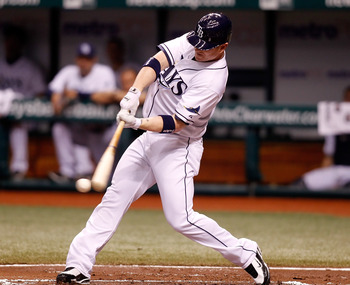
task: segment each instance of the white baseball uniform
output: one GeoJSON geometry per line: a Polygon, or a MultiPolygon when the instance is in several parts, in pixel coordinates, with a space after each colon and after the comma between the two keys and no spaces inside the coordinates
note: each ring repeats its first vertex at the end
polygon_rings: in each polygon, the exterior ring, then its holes
{"type": "MultiPolygon", "coordinates": [[[[41,71],[32,61],[27,58],[22,56],[12,64],[8,64],[5,60],[0,60],[0,90],[11,89],[19,95],[14,99],[32,98],[41,93],[45,93],[46,86],[41,71]]],[[[32,125],[25,123],[20,123],[12,125],[10,132],[10,143],[12,154],[12,158],[10,166],[11,173],[17,172],[26,173],[28,169],[28,128],[32,125]]]]}
{"type": "Polygon", "coordinates": [[[213,220],[192,210],[193,204],[194,188],[193,177],[198,174],[203,150],[202,137],[216,105],[221,99],[225,90],[228,75],[228,71],[225,57],[217,61],[209,62],[198,62],[194,60],[194,47],[190,45],[185,35],[162,44],[158,47],[167,55],[170,67],[160,73],[160,77],[149,87],[147,97],[143,109],[145,117],[176,114],[177,118],[188,125],[177,133],[157,133],[148,131],[144,133],[132,143],[123,155],[117,166],[112,179],[112,184],[107,190],[101,203],[97,206],[87,223],[85,229],[76,236],[71,245],[67,259],[67,267],[75,267],[84,275],[89,276],[94,263],[96,255],[108,241],[116,230],[124,214],[132,203],[145,193],[151,186],[157,183],[161,198],[164,213],[167,220],[174,229],[194,241],[217,250],[227,259],[243,268],[247,267],[254,259],[257,248],[256,242],[244,238],[238,239],[222,228],[213,220]]]}
{"type": "Polygon", "coordinates": [[[330,135],[325,137],[325,141],[323,149],[324,154],[328,156],[333,157],[334,164],[326,167],[317,168],[308,172],[303,175],[303,180],[306,186],[309,190],[316,191],[335,190],[344,187],[350,183],[350,162],[348,153],[348,149],[350,144],[350,134],[345,134],[343,135],[330,135]]]}
{"type": "MultiPolygon", "coordinates": [[[[73,178],[80,175],[93,174],[94,165],[90,157],[90,150],[96,162],[98,161],[106,147],[113,134],[115,127],[114,125],[105,129],[104,125],[94,125],[81,123],[69,124],[58,122],[53,125],[52,133],[59,163],[60,173],[68,177],[73,178]],[[83,142],[76,143],[74,139],[78,137],[83,138],[83,142]]],[[[85,93],[89,94],[101,91],[112,91],[116,89],[114,73],[110,67],[102,64],[96,63],[88,75],[81,77],[79,67],[75,65],[70,65],[63,68],[60,71],[49,84],[49,89],[55,93],[62,93],[65,88],[69,90],[75,90],[81,93],[85,93]]]]}

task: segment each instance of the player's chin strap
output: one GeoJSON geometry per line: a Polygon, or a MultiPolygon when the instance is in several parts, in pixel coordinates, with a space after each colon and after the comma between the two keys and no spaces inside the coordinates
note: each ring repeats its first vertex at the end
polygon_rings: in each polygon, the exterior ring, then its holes
{"type": "Polygon", "coordinates": [[[163,122],[163,127],[161,133],[173,133],[175,130],[175,123],[174,118],[170,115],[160,115],[161,118],[162,116],[163,122]]]}

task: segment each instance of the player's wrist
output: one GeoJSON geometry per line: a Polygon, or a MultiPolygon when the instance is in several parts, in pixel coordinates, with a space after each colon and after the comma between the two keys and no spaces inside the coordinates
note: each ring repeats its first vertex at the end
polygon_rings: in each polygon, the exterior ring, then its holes
{"type": "Polygon", "coordinates": [[[162,128],[161,133],[172,133],[174,132],[176,128],[174,118],[170,115],[160,115],[161,119],[162,117],[163,124],[162,128]]]}
{"type": "Polygon", "coordinates": [[[133,129],[137,130],[138,128],[139,130],[139,126],[140,127],[142,123],[142,119],[140,118],[135,118],[135,123],[134,121],[133,129]]]}
{"type": "Polygon", "coordinates": [[[141,91],[137,88],[133,86],[131,87],[130,88],[128,92],[136,95],[138,99],[140,97],[141,93],[141,91]]]}

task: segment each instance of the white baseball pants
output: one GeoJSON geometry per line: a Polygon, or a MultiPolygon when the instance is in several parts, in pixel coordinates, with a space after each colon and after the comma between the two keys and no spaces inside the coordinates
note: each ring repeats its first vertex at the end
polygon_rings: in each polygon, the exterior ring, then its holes
{"type": "Polygon", "coordinates": [[[29,165],[28,162],[28,129],[27,125],[22,123],[23,124],[15,124],[10,130],[10,144],[12,153],[12,157],[10,167],[11,172],[20,172],[27,173],[29,165]]]}
{"type": "Polygon", "coordinates": [[[246,268],[254,259],[257,248],[256,242],[244,238],[238,239],[222,228],[213,220],[204,215],[197,213],[192,209],[194,192],[193,177],[198,174],[203,148],[201,139],[194,140],[173,134],[162,134],[146,132],[133,142],[122,156],[113,175],[112,184],[107,190],[100,204],[96,207],[83,230],[72,241],[67,258],[67,267],[76,267],[80,272],[89,277],[97,255],[115,232],[122,218],[132,203],[140,197],[153,185],[157,183],[161,198],[164,213],[167,220],[174,229],[194,241],[217,250],[227,259],[236,265],[246,268]]]}
{"type": "Polygon", "coordinates": [[[315,169],[304,174],[303,179],[305,184],[308,189],[316,191],[329,190],[341,188],[345,186],[346,184],[350,182],[350,166],[336,165],[332,165],[332,166],[315,169]]]}
{"type": "Polygon", "coordinates": [[[80,145],[73,143],[72,133],[69,127],[64,123],[57,122],[53,125],[52,132],[57,157],[59,164],[59,169],[60,173],[68,177],[73,178],[80,174],[92,174],[94,167],[90,157],[90,152],[88,147],[80,145]]]}

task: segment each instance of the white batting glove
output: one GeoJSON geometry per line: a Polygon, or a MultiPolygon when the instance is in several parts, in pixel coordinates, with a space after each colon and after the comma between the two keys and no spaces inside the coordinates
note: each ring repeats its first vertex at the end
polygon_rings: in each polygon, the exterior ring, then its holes
{"type": "Polygon", "coordinates": [[[121,109],[117,115],[117,122],[119,125],[120,121],[124,121],[125,123],[124,129],[125,128],[132,128],[136,130],[138,129],[142,122],[140,118],[137,118],[126,110],[125,109],[121,109]]]}
{"type": "Polygon", "coordinates": [[[128,92],[123,98],[120,103],[121,110],[122,109],[129,110],[130,114],[135,115],[138,107],[139,105],[139,98],[141,94],[141,91],[134,87],[131,87],[128,92]]]}

